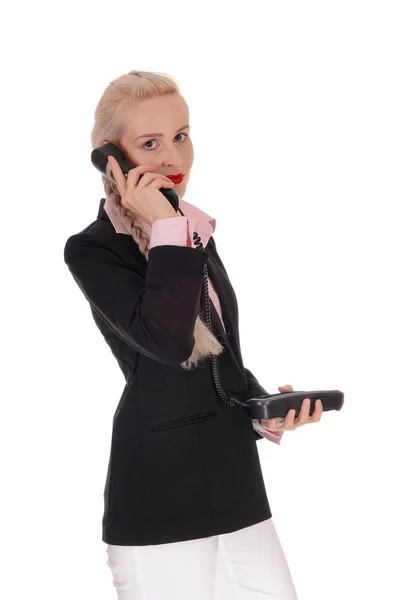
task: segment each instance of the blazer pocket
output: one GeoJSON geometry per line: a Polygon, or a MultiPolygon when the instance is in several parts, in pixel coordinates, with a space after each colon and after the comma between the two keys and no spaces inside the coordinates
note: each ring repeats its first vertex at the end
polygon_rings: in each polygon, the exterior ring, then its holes
{"type": "Polygon", "coordinates": [[[214,411],[205,412],[197,413],[194,415],[189,416],[169,421],[159,423],[152,425],[152,431],[159,431],[171,428],[190,424],[194,424],[202,422],[211,419],[218,418],[218,412],[214,411]]]}

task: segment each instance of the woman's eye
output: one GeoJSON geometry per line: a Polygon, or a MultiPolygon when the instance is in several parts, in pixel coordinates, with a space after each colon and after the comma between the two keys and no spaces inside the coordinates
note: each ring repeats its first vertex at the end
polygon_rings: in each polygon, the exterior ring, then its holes
{"type": "MultiPolygon", "coordinates": [[[[149,140],[144,144],[144,148],[151,150],[154,148],[152,147],[147,147],[147,144],[154,142],[154,140],[149,140]]],[[[175,137],[182,136],[188,137],[188,134],[182,133],[180,133],[175,137]]]]}

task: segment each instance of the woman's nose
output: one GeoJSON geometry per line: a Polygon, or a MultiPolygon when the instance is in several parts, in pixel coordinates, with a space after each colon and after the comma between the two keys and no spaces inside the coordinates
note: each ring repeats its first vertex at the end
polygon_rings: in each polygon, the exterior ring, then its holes
{"type": "Polygon", "coordinates": [[[172,166],[176,168],[181,167],[183,164],[183,160],[179,150],[175,149],[171,149],[169,150],[165,150],[164,155],[163,161],[165,165],[169,166],[168,167],[172,166]]]}

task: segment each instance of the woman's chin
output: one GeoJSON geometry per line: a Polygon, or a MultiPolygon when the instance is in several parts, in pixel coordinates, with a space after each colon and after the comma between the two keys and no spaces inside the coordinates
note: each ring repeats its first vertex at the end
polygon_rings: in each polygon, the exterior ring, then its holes
{"type": "Polygon", "coordinates": [[[178,194],[181,199],[184,195],[186,190],[187,184],[188,183],[184,181],[180,184],[176,184],[172,189],[176,191],[178,194]]]}

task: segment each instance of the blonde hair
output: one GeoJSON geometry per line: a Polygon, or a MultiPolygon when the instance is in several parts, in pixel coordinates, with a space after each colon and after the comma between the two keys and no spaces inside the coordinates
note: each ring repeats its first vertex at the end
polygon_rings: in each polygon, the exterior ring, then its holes
{"type": "MultiPolygon", "coordinates": [[[[126,122],[125,118],[131,108],[137,105],[140,101],[154,97],[180,93],[177,83],[169,76],[155,72],[139,71],[131,71],[110,82],[108,86],[103,93],[95,109],[94,124],[91,135],[92,148],[98,147],[104,139],[116,145],[122,136],[126,122]]],[[[187,371],[197,366],[198,362],[208,356],[219,355],[225,349],[198,314],[194,329],[194,346],[190,357],[179,365],[187,371]]],[[[116,207],[125,226],[138,246],[141,253],[148,262],[150,235],[135,223],[136,215],[121,204],[121,199],[116,185],[104,176],[102,176],[103,183],[106,196],[116,207]]]]}

